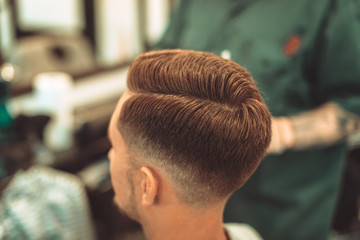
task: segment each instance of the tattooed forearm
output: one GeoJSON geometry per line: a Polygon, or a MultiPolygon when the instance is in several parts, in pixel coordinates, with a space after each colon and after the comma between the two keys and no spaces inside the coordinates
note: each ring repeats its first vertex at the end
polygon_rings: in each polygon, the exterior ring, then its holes
{"type": "Polygon", "coordinates": [[[335,104],[333,103],[328,103],[310,112],[298,116],[292,117],[290,119],[293,131],[294,140],[291,149],[304,149],[315,146],[329,146],[345,139],[350,135],[360,130],[360,117],[344,110],[335,104]]]}

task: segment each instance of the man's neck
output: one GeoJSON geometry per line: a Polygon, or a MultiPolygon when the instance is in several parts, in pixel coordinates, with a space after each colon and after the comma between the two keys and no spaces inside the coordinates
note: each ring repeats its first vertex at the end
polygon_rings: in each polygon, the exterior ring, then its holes
{"type": "Polygon", "coordinates": [[[146,220],[142,223],[143,227],[143,230],[147,240],[153,240],[170,239],[174,240],[193,239],[222,240],[226,240],[227,238],[223,226],[223,220],[222,216],[223,212],[223,206],[219,206],[214,208],[199,211],[195,210],[178,207],[174,208],[162,209],[151,217],[151,219],[146,220]]]}

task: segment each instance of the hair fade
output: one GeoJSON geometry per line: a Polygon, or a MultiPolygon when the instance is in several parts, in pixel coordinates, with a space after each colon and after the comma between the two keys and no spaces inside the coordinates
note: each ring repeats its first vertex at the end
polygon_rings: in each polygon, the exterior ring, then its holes
{"type": "Polygon", "coordinates": [[[243,185],[255,170],[265,153],[271,139],[271,121],[270,114],[261,97],[250,75],[244,68],[233,62],[210,53],[185,50],[164,50],[144,53],[133,62],[129,71],[127,82],[129,90],[135,94],[124,103],[117,126],[131,152],[137,152],[148,164],[161,168],[174,186],[180,199],[189,204],[204,204],[224,198],[243,185]]]}

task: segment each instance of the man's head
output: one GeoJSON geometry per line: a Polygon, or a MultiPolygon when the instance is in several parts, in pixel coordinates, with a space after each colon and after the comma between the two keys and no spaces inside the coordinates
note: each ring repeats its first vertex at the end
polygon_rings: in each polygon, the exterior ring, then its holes
{"type": "Polygon", "coordinates": [[[158,174],[165,176],[179,200],[188,205],[203,206],[226,199],[234,191],[243,185],[255,170],[265,153],[271,137],[271,124],[270,115],[249,73],[238,64],[209,53],[184,50],[165,50],[145,53],[136,59],[129,70],[127,82],[129,90],[120,100],[110,123],[109,134],[113,147],[109,154],[111,161],[111,170],[117,204],[136,219],[137,212],[135,188],[137,183],[142,184],[134,174],[139,171],[146,175],[146,171],[152,171],[154,179],[158,174]]]}

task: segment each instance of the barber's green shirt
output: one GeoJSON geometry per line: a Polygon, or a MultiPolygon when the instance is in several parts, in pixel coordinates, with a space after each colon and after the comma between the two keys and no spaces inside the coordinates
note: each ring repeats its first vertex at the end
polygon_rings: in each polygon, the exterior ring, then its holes
{"type": "MultiPolygon", "coordinates": [[[[289,116],[310,110],[328,101],[334,101],[347,110],[360,114],[360,12],[359,1],[351,0],[186,0],[182,0],[158,48],[181,48],[212,52],[219,55],[229,51],[232,60],[247,68],[257,83],[263,97],[273,116],[289,116]]],[[[265,239],[326,239],[329,232],[340,181],[346,147],[344,143],[327,148],[316,148],[304,151],[288,151],[278,156],[273,155],[266,157],[254,175],[245,186],[234,194],[228,203],[225,213],[225,221],[238,222],[245,222],[256,228],[265,239]]]]}

